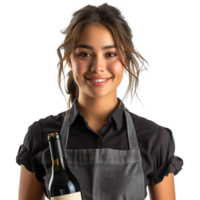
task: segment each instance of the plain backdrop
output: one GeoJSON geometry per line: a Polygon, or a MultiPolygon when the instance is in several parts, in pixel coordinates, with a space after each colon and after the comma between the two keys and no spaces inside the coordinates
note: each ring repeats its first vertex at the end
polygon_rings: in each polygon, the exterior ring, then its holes
{"type": "MultiPolygon", "coordinates": [[[[61,98],[54,85],[55,75],[55,64],[54,49],[59,41],[57,32],[67,21],[68,13],[71,9],[81,5],[76,3],[68,2],[61,5],[56,2],[49,2],[43,5],[39,4],[36,5],[32,4],[24,6],[18,2],[16,5],[16,9],[12,14],[13,36],[9,39],[12,41],[11,52],[14,52],[14,61],[10,62],[10,67],[13,78],[12,83],[12,91],[16,92],[15,94],[11,93],[7,96],[10,102],[9,108],[13,123],[11,128],[15,128],[12,132],[12,151],[14,155],[24,136],[27,126],[35,120],[48,115],[57,113],[58,109],[55,102],[59,100],[64,108],[64,102],[61,98]]],[[[185,87],[187,83],[183,74],[184,61],[179,52],[184,48],[182,39],[180,37],[183,30],[182,14],[176,15],[179,11],[178,7],[164,4],[150,3],[144,5],[135,3],[135,6],[131,6],[127,3],[115,4],[126,9],[129,20],[135,21],[134,28],[137,33],[136,42],[147,56],[152,65],[152,69],[151,74],[142,74],[142,91],[141,95],[146,105],[146,109],[142,110],[140,106],[129,109],[137,113],[143,111],[147,112],[144,116],[155,121],[174,130],[177,142],[177,154],[186,159],[184,144],[186,137],[184,123],[186,120],[184,116],[185,111],[183,106],[187,103],[184,98],[186,94],[185,87]]],[[[179,199],[185,195],[181,192],[184,182],[184,170],[177,178],[179,199]]],[[[18,167],[13,163],[13,182],[17,190],[16,184],[18,167]]],[[[81,2],[83,4],[88,2],[81,2]]]]}

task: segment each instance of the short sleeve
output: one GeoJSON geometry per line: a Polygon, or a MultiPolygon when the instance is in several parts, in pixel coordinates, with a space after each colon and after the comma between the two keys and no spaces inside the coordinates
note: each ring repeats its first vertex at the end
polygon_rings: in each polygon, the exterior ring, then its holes
{"type": "Polygon", "coordinates": [[[169,173],[174,173],[174,175],[177,175],[182,168],[183,164],[183,160],[179,157],[174,155],[175,149],[175,144],[172,132],[169,128],[164,127],[160,126],[159,136],[158,137],[155,146],[155,148],[152,155],[154,172],[149,177],[149,183],[150,187],[155,185],[163,180],[164,176],[168,176],[169,173]]]}
{"type": "Polygon", "coordinates": [[[31,172],[35,172],[35,177],[36,177],[38,181],[43,182],[43,180],[41,177],[40,172],[41,174],[40,165],[37,158],[40,150],[40,144],[36,127],[37,126],[37,122],[34,122],[33,124],[28,127],[28,130],[24,138],[23,144],[20,145],[16,158],[16,162],[20,165],[23,164],[27,170],[31,172]]]}

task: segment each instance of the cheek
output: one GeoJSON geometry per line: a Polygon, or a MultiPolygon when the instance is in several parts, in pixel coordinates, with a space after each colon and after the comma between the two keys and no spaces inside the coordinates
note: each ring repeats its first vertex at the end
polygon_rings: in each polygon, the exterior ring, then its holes
{"type": "Polygon", "coordinates": [[[115,61],[111,62],[113,63],[109,63],[109,71],[116,77],[121,78],[123,75],[123,68],[124,70],[123,66],[119,60],[115,61]]]}
{"type": "Polygon", "coordinates": [[[80,61],[74,61],[72,65],[73,65],[73,69],[74,75],[75,75],[77,79],[84,74],[87,70],[87,63],[83,61],[79,60],[80,61]]]}

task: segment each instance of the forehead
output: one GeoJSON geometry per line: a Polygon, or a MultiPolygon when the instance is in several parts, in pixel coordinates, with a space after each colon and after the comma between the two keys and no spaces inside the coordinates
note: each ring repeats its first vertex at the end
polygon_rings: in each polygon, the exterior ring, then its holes
{"type": "Polygon", "coordinates": [[[101,48],[108,45],[114,45],[115,43],[111,33],[107,27],[105,25],[92,23],[83,28],[80,33],[79,36],[77,43],[77,45],[82,44],[90,45],[90,46],[98,48],[98,47],[101,48]]]}

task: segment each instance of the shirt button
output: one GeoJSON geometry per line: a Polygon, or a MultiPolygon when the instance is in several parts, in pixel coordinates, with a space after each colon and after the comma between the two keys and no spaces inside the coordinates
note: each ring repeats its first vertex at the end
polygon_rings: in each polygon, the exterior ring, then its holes
{"type": "Polygon", "coordinates": [[[99,139],[98,137],[96,141],[99,143],[101,141],[100,137],[99,139]]]}

